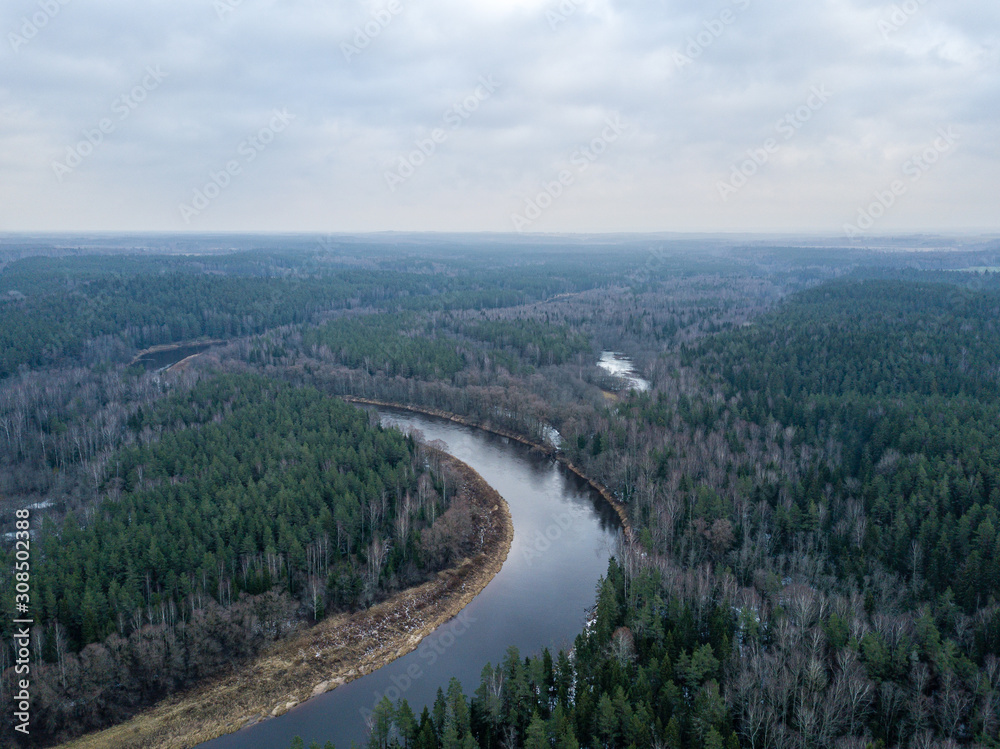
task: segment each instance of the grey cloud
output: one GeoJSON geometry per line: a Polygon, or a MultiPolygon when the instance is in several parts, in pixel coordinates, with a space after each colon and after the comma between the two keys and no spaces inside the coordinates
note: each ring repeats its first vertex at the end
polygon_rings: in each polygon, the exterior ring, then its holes
{"type": "Polygon", "coordinates": [[[617,112],[630,127],[537,223],[538,230],[837,229],[856,203],[898,171],[902,162],[946,124],[962,129],[963,141],[882,224],[889,230],[996,226],[998,66],[1000,8],[988,0],[928,0],[888,34],[894,4],[855,0],[669,2],[502,0],[397,0],[400,10],[385,23],[385,3],[243,0],[221,14],[213,0],[70,1],[15,54],[7,37],[39,8],[37,0],[10,0],[0,22],[0,230],[55,228],[346,230],[420,229],[509,230],[509,212],[572,159],[573,151],[596,136],[606,117],[617,112]],[[835,93],[734,199],[720,205],[715,186],[736,160],[774,133],[778,119],[799,107],[819,84],[835,93]],[[181,223],[176,207],[238,152],[240,142],[266,125],[273,109],[286,107],[297,117],[189,226],[181,223]],[[481,75],[493,75],[502,86],[470,115],[397,191],[387,191],[383,174],[440,125],[445,112],[475,89],[481,75]],[[50,166],[112,110],[112,102],[134,87],[150,64],[170,74],[62,183],[50,166]],[[343,45],[355,45],[360,30],[368,44],[346,60],[343,45]]]}

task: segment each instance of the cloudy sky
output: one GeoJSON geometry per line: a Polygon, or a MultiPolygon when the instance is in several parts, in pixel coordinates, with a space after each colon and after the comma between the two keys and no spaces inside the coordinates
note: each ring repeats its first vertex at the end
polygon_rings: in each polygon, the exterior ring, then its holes
{"type": "Polygon", "coordinates": [[[849,234],[930,230],[1000,231],[1000,3],[991,0],[501,0],[3,0],[0,23],[0,231],[69,230],[315,231],[817,231],[849,234]]]}

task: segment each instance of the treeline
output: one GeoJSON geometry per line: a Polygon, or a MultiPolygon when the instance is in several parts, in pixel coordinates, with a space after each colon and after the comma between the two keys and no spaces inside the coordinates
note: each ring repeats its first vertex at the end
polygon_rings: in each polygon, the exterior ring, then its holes
{"type": "Polygon", "coordinates": [[[127,426],[130,416],[141,406],[147,406],[163,398],[169,389],[187,389],[193,378],[187,373],[164,378],[133,369],[101,367],[75,367],[47,372],[29,372],[11,377],[0,386],[0,492],[10,501],[23,505],[47,501],[59,509],[74,508],[94,500],[99,490],[106,463],[119,447],[140,437],[127,426]]]}
{"type": "Polygon", "coordinates": [[[308,255],[299,259],[246,254],[185,258],[154,256],[129,256],[66,258],[29,258],[9,264],[0,275],[0,379],[24,367],[35,368],[80,359],[88,342],[109,335],[133,349],[203,337],[228,338],[256,334],[275,327],[312,321],[319,312],[362,306],[396,310],[440,311],[493,308],[523,304],[577,288],[577,283],[595,283],[576,272],[566,278],[543,277],[524,268],[505,272],[481,270],[464,274],[335,268],[308,255]]]}
{"type": "Polygon", "coordinates": [[[82,358],[86,342],[104,336],[116,336],[132,349],[202,337],[227,338],[262,332],[270,327],[305,321],[316,311],[347,303],[356,293],[355,285],[333,276],[321,279],[291,279],[218,276],[179,272],[163,276],[101,277],[62,292],[28,296],[9,295],[0,302],[0,377],[9,376],[22,366],[35,367],[82,358]]]}
{"type": "Polygon", "coordinates": [[[298,340],[271,345],[261,342],[250,349],[246,360],[255,364],[273,361],[288,355],[290,348],[300,348],[302,352],[321,361],[332,361],[349,368],[388,377],[451,381],[460,372],[467,369],[489,372],[501,367],[512,372],[522,372],[538,366],[564,364],[575,355],[592,351],[588,337],[570,331],[567,327],[529,318],[515,320],[489,319],[464,315],[416,315],[411,314],[371,314],[338,318],[317,326],[304,326],[298,340]]]}
{"type": "Polygon", "coordinates": [[[367,414],[312,390],[290,388],[255,377],[229,375],[202,382],[186,395],[170,399],[147,415],[141,409],[133,418],[133,429],[173,427],[154,443],[122,452],[107,483],[115,497],[100,504],[82,526],[74,514],[59,528],[43,528],[40,558],[34,573],[38,606],[34,617],[43,625],[61,624],[71,651],[136,628],[135,614],[169,605],[184,615],[194,599],[209,597],[223,604],[278,588],[308,602],[317,619],[323,615],[328,586],[336,604],[349,604],[371,595],[384,576],[400,575],[407,564],[420,566],[419,529],[447,508],[426,505],[427,487],[419,487],[414,444],[397,432],[370,427],[367,414]]]}
{"type": "Polygon", "coordinates": [[[841,446],[838,461],[817,460],[797,484],[785,487],[772,481],[756,488],[757,494],[773,505],[778,538],[787,549],[798,532],[819,532],[842,574],[862,579],[873,558],[910,582],[917,601],[949,594],[969,613],[1000,600],[1000,434],[995,427],[1000,398],[1000,294],[969,291],[955,286],[883,281],[830,284],[801,294],[752,328],[705,341],[697,354],[707,370],[719,373],[744,418],[765,426],[771,418],[792,429],[791,444],[821,445],[835,439],[841,446]],[[854,494],[862,500],[866,522],[858,549],[851,539],[853,529],[830,499],[854,494]],[[783,492],[791,502],[778,501],[783,492]]]}
{"type": "Polygon", "coordinates": [[[1000,293],[971,291],[954,285],[895,281],[835,282],[796,295],[777,310],[737,333],[705,340],[701,347],[689,349],[687,358],[707,361],[710,356],[724,379],[738,392],[779,398],[773,405],[776,415],[785,418],[800,400],[809,396],[857,394],[884,397],[903,395],[997,397],[1000,381],[1000,293]]]}
{"type": "Polygon", "coordinates": [[[373,749],[404,747],[415,749],[490,749],[513,746],[529,749],[577,749],[581,746],[617,748],[644,747],[734,749],[740,745],[720,689],[722,666],[734,646],[737,622],[731,611],[718,605],[695,607],[664,599],[661,580],[657,571],[630,572],[612,558],[607,576],[598,583],[595,616],[569,653],[562,651],[554,658],[548,650],[523,659],[513,646],[502,663],[485,665],[479,686],[469,699],[455,678],[418,717],[404,699],[394,705],[385,697],[371,715],[372,732],[367,746],[373,749]]]}
{"type": "Polygon", "coordinates": [[[528,364],[535,366],[565,364],[576,354],[591,353],[592,346],[587,336],[570,330],[567,326],[525,317],[516,319],[495,319],[473,320],[455,325],[455,331],[473,340],[483,342],[502,352],[511,352],[528,364]]]}
{"type": "MultiPolygon", "coordinates": [[[[302,334],[302,344],[306,351],[312,352],[321,359],[333,359],[350,368],[365,370],[371,374],[382,373],[391,377],[399,376],[426,379],[449,379],[464,368],[465,364],[453,341],[437,339],[428,334],[428,323],[414,320],[413,316],[372,314],[358,317],[340,318],[318,326],[306,328],[302,334]]],[[[249,360],[255,361],[252,352],[249,360]]]]}

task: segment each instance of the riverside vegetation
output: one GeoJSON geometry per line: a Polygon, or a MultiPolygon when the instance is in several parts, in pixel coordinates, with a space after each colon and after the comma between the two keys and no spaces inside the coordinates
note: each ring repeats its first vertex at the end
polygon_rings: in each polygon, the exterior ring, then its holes
{"type": "MultiPolygon", "coordinates": [[[[947,269],[996,267],[996,246],[884,256],[849,250],[726,247],[707,243],[576,245],[512,247],[501,257],[458,244],[345,250],[337,261],[322,253],[249,253],[182,259],[83,258],[46,260],[63,270],[58,284],[20,260],[5,268],[1,319],[12,341],[26,313],[76,293],[87,298],[86,324],[69,319],[38,331],[33,349],[12,359],[0,396],[5,492],[16,504],[57,496],[51,523],[39,533],[38,619],[46,622],[34,657],[58,679],[60,663],[154,626],[201,627],[191,597],[228,620],[250,606],[276,606],[272,621],[303,621],[366,603],[439,565],[463,535],[439,536],[448,486],[432,472],[422,477],[412,442],[383,432],[323,396],[341,394],[437,409],[541,443],[557,428],[565,457],[624,502],[637,542],[624,546],[595,593],[595,618],[569,653],[510,654],[502,664],[485,665],[481,685],[468,696],[455,681],[428,707],[381,703],[370,739],[375,747],[869,747],[1000,746],[1000,487],[997,421],[1000,376],[1000,284],[995,274],[947,269]],[[102,283],[156,283],[158,277],[206,291],[164,302],[161,320],[210,319],[211,283],[247,285],[240,300],[265,306],[233,313],[240,328],[182,327],[145,335],[115,318],[102,283]],[[177,375],[151,375],[126,367],[136,348],[192,335],[233,338],[177,375]],[[191,529],[183,554],[137,547],[120,571],[89,538],[113,537],[145,512],[151,527],[191,529]],[[608,401],[613,382],[594,363],[604,348],[629,353],[652,388],[608,401]],[[355,489],[348,477],[324,498],[322,450],[348,450],[369,439],[373,448],[344,463],[375,493],[355,489]],[[194,489],[223,497],[227,481],[265,482],[243,514],[232,501],[203,508],[194,489]],[[265,438],[251,439],[254,423],[295,435],[291,452],[265,438]],[[438,515],[400,512],[424,483],[438,515]],[[249,440],[246,460],[225,461],[224,434],[249,440]],[[301,412],[327,407],[337,435],[326,434],[301,412]],[[311,574],[319,534],[330,538],[323,574],[311,574]],[[245,404],[224,394],[236,389],[273,394],[245,404]],[[76,609],[47,600],[64,589],[77,591],[76,609]],[[42,571],[61,554],[76,555],[78,581],[62,562],[42,571]],[[381,564],[376,541],[392,538],[381,564]],[[396,531],[399,516],[411,517],[407,534],[396,531]],[[307,299],[292,313],[283,300],[307,299]],[[361,510],[352,526],[351,495],[361,510]]],[[[53,715],[74,699],[54,689],[53,715]]]]}
{"type": "Polygon", "coordinates": [[[101,500],[82,518],[70,512],[61,523],[46,522],[40,530],[33,576],[40,667],[36,671],[35,719],[53,733],[99,726],[251,655],[297,628],[304,612],[312,622],[323,618],[326,610],[362,606],[384,593],[419,582],[472,550],[473,513],[467,503],[452,503],[446,473],[436,470],[409,437],[371,425],[367,414],[308,388],[295,388],[254,375],[222,375],[205,379],[186,392],[166,398],[148,411],[137,409],[128,423],[138,442],[112,457],[115,474],[104,478],[101,500]]]}

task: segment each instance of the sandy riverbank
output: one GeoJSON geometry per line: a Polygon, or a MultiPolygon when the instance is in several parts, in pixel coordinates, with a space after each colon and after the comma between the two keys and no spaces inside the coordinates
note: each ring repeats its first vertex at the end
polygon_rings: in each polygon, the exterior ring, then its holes
{"type": "Polygon", "coordinates": [[[375,670],[415,649],[424,637],[456,615],[483,590],[503,566],[513,539],[513,525],[506,501],[470,467],[449,455],[443,458],[460,477],[462,487],[472,502],[490,514],[482,553],[440,573],[434,580],[400,593],[366,611],[334,616],[275,645],[272,649],[230,674],[219,676],[198,687],[164,701],[123,724],[64,743],[63,749],[184,749],[268,718],[280,715],[300,703],[375,670]]]}

